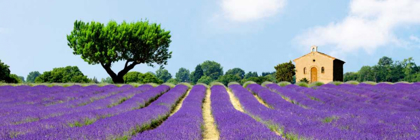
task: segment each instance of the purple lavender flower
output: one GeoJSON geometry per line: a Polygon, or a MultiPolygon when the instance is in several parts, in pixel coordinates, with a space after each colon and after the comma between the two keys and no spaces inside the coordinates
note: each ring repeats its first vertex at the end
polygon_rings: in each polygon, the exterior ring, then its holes
{"type": "Polygon", "coordinates": [[[188,96],[184,100],[181,108],[175,114],[171,116],[161,125],[158,128],[138,134],[138,135],[132,139],[138,139],[140,140],[145,139],[149,140],[156,139],[154,140],[167,139],[180,139],[178,140],[186,139],[195,140],[202,139],[201,132],[201,126],[203,122],[202,111],[202,105],[206,92],[206,87],[202,85],[195,85],[191,90],[188,96]]]}

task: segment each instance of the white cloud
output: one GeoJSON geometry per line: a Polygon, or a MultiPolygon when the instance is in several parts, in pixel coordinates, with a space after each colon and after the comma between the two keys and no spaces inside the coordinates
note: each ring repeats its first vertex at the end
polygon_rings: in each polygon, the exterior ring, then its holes
{"type": "Polygon", "coordinates": [[[334,46],[331,53],[345,53],[355,51],[362,49],[369,53],[371,53],[380,47],[390,44],[397,45],[406,44],[404,40],[402,40],[394,34],[394,30],[398,27],[405,26],[420,25],[420,0],[352,0],[350,4],[350,13],[342,21],[330,23],[329,25],[316,27],[311,28],[304,33],[296,37],[296,39],[299,43],[301,45],[308,47],[312,45],[327,46],[334,46]]]}
{"type": "Polygon", "coordinates": [[[420,43],[420,38],[416,37],[418,36],[411,35],[410,37],[410,41],[411,40],[415,42],[420,43]]]}
{"type": "Polygon", "coordinates": [[[222,5],[223,12],[225,17],[231,20],[241,22],[251,21],[259,19],[268,17],[273,16],[276,14],[284,7],[286,0],[222,0],[221,7],[222,5]]]}

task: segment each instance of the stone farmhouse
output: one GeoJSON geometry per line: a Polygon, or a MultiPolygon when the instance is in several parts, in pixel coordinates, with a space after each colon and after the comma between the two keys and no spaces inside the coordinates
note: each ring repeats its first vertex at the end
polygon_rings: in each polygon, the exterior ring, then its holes
{"type": "Polygon", "coordinates": [[[296,80],[298,83],[301,79],[306,78],[310,83],[318,81],[325,83],[328,83],[334,81],[343,81],[343,66],[345,62],[341,60],[323,53],[319,52],[318,51],[318,47],[316,46],[312,46],[311,48],[311,52],[294,60],[296,68],[296,80]]]}

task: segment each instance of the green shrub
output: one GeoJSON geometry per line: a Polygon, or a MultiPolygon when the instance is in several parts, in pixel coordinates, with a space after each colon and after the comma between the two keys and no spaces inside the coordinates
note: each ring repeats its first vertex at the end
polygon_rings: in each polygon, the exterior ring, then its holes
{"type": "Polygon", "coordinates": [[[363,83],[371,85],[376,85],[378,83],[371,81],[367,81],[363,82],[363,83]]]}
{"type": "Polygon", "coordinates": [[[160,86],[158,85],[160,84],[153,83],[145,83],[150,85],[154,87],[160,86]]]}
{"type": "Polygon", "coordinates": [[[188,86],[190,89],[194,86],[190,83],[186,82],[180,82],[182,83],[178,83],[181,84],[188,86]]]}
{"type": "Polygon", "coordinates": [[[302,87],[309,87],[308,84],[309,83],[303,82],[299,82],[295,84],[302,87]]]}
{"type": "Polygon", "coordinates": [[[266,81],[262,83],[261,86],[265,87],[267,84],[273,84],[273,82],[267,81],[266,81]]]}
{"type": "Polygon", "coordinates": [[[221,85],[225,86],[223,83],[215,81],[216,82],[211,82],[210,84],[210,88],[211,87],[215,85],[221,85]]]}
{"type": "Polygon", "coordinates": [[[196,82],[199,83],[204,83],[208,85],[214,80],[210,77],[208,76],[203,76],[196,82]]]}
{"type": "Polygon", "coordinates": [[[177,83],[178,85],[178,81],[175,79],[172,78],[167,81],[165,82],[167,83],[171,83],[176,85],[177,83]]]}
{"type": "Polygon", "coordinates": [[[309,80],[306,78],[301,79],[299,82],[302,82],[309,83],[309,80]]]}
{"type": "Polygon", "coordinates": [[[240,85],[240,83],[236,82],[230,82],[229,81],[228,86],[236,84],[240,85]]]}
{"type": "Polygon", "coordinates": [[[195,85],[202,85],[208,88],[210,87],[206,84],[204,83],[198,83],[195,85]]]}
{"type": "Polygon", "coordinates": [[[163,85],[166,85],[172,88],[173,88],[177,85],[170,83],[163,83],[163,85]]]}
{"type": "Polygon", "coordinates": [[[247,81],[243,84],[243,88],[244,86],[245,88],[250,84],[256,84],[256,82],[252,81],[247,81]]]}
{"type": "Polygon", "coordinates": [[[282,87],[292,84],[290,82],[286,81],[281,81],[283,82],[279,82],[278,85],[282,87]]]}
{"type": "Polygon", "coordinates": [[[360,83],[357,81],[347,81],[346,84],[358,85],[360,83]]]}
{"type": "Polygon", "coordinates": [[[340,81],[334,81],[329,83],[329,84],[340,85],[344,83],[340,81]]]}
{"type": "Polygon", "coordinates": [[[393,84],[395,83],[389,82],[381,82],[379,83],[388,84],[393,84]]]}
{"type": "Polygon", "coordinates": [[[308,87],[315,87],[319,86],[324,85],[324,83],[317,81],[315,82],[314,82],[308,85],[308,87]]]}

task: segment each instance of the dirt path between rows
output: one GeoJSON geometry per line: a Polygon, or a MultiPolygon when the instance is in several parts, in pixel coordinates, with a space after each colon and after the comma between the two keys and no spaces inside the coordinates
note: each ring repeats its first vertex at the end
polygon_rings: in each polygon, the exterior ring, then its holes
{"type": "Polygon", "coordinates": [[[205,99],[203,105],[203,114],[204,124],[203,139],[206,140],[218,140],[219,138],[219,132],[218,132],[216,124],[211,112],[211,99],[210,97],[211,93],[210,89],[207,89],[207,91],[205,99]]]}

